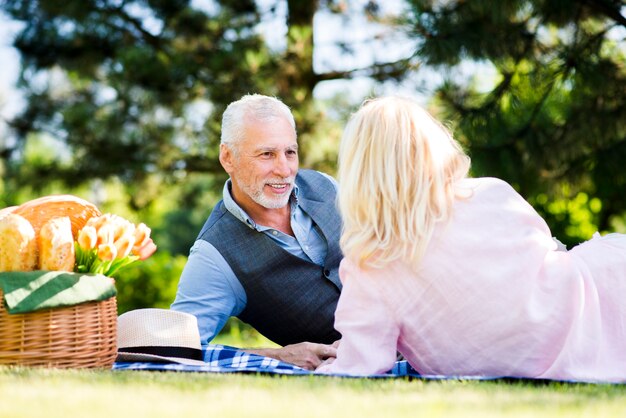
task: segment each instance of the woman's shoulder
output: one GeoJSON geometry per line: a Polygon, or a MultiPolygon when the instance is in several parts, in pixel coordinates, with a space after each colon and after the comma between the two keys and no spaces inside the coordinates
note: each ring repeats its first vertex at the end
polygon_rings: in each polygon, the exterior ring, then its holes
{"type": "Polygon", "coordinates": [[[492,187],[500,187],[513,188],[510,184],[503,180],[495,177],[477,177],[473,178],[468,176],[467,178],[463,179],[460,184],[475,187],[487,188],[492,187]]]}
{"type": "Polygon", "coordinates": [[[472,218],[482,219],[488,223],[493,223],[496,219],[503,220],[507,219],[512,222],[522,222],[522,216],[526,223],[530,222],[534,224],[539,221],[543,226],[545,223],[535,210],[521,194],[515,190],[513,186],[501,179],[490,177],[482,177],[480,178],[469,178],[464,181],[462,187],[466,190],[471,190],[471,196],[467,199],[459,199],[456,201],[457,217],[464,214],[463,219],[472,218]]]}
{"type": "Polygon", "coordinates": [[[511,185],[505,181],[494,177],[477,177],[475,178],[466,178],[460,181],[457,186],[457,194],[460,196],[475,196],[476,194],[483,195],[497,195],[518,194],[511,185]]]}

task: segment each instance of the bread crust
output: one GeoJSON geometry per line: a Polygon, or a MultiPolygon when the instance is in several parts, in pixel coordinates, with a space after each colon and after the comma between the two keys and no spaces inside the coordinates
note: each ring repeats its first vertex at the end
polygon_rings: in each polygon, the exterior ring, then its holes
{"type": "Polygon", "coordinates": [[[38,240],[39,258],[38,266],[40,270],[74,271],[75,257],[74,239],[72,233],[72,225],[69,217],[65,216],[64,217],[52,218],[44,224],[39,232],[38,240]]]}
{"type": "Polygon", "coordinates": [[[35,232],[30,222],[20,215],[13,213],[8,213],[0,218],[0,271],[31,271],[37,269],[37,249],[35,236],[35,232]]]}

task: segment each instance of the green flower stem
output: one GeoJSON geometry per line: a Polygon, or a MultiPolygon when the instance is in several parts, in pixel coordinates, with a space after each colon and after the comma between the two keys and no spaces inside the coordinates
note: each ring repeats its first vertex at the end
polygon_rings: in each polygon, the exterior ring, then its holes
{"type": "Polygon", "coordinates": [[[79,244],[75,241],[75,264],[74,271],[82,273],[87,273],[102,274],[111,277],[121,269],[131,264],[139,259],[139,256],[130,255],[121,259],[107,260],[109,261],[98,259],[97,249],[85,250],[79,246],[79,244]]]}

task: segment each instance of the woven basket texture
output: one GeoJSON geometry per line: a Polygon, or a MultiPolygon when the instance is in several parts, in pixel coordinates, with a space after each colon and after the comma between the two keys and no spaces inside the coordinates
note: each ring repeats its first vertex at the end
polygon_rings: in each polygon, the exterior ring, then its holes
{"type": "Polygon", "coordinates": [[[2,292],[0,289],[0,365],[39,366],[57,368],[111,368],[115,360],[117,352],[117,306],[115,297],[99,302],[90,302],[68,307],[49,309],[22,314],[9,314],[5,309],[2,292]]]}

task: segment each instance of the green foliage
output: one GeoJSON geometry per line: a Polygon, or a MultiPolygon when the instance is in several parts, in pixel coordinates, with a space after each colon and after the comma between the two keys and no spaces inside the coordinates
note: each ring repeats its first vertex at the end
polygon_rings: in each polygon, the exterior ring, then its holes
{"type": "MultiPolygon", "coordinates": [[[[10,206],[50,193],[72,193],[96,203],[101,209],[150,226],[159,249],[154,259],[130,269],[118,278],[120,308],[169,306],[187,252],[219,196],[226,176],[217,160],[221,113],[227,104],[244,94],[256,92],[278,96],[293,108],[298,129],[302,166],[333,174],[342,127],[354,105],[344,93],[325,103],[314,99],[313,90],[324,81],[368,77],[381,83],[407,80],[425,68],[444,76],[430,104],[451,126],[473,159],[473,175],[497,176],[508,181],[544,215],[555,236],[571,246],[597,231],[625,230],[626,202],[626,135],[626,61],[624,8],[621,1],[516,0],[499,2],[484,0],[461,1],[405,0],[398,16],[381,13],[383,2],[323,1],[214,1],[204,10],[187,0],[152,0],[106,1],[2,0],[0,10],[24,24],[14,43],[21,55],[20,85],[28,106],[10,122],[12,134],[0,142],[0,206],[10,206]],[[322,10],[347,16],[358,8],[369,21],[409,35],[418,47],[413,55],[391,62],[377,61],[364,67],[318,72],[314,65],[314,15],[322,10]],[[269,46],[258,30],[258,23],[286,5],[284,47],[269,46]]],[[[347,55],[353,48],[338,36],[338,50],[347,55]]]]}
{"type": "MultiPolygon", "coordinates": [[[[215,123],[196,123],[194,119],[192,104],[199,100],[211,104],[214,109],[220,110],[235,97],[258,88],[254,81],[260,69],[250,67],[235,51],[253,50],[259,55],[269,57],[267,47],[252,29],[259,21],[254,9],[243,12],[242,8],[223,4],[213,15],[191,8],[188,1],[156,2],[131,1],[122,3],[70,1],[60,6],[55,1],[7,1],[1,7],[12,17],[26,24],[14,43],[23,56],[21,85],[28,101],[26,110],[12,122],[20,139],[6,154],[16,159],[25,145],[26,133],[33,131],[44,131],[63,140],[70,158],[69,164],[49,162],[48,178],[58,178],[68,185],[75,186],[93,178],[107,179],[113,176],[140,187],[152,173],[158,173],[167,181],[176,181],[175,175],[181,171],[221,172],[219,165],[208,150],[216,147],[215,123]]],[[[205,115],[202,122],[222,116],[219,111],[205,115]]],[[[42,180],[30,179],[34,187],[41,187],[42,180]]]]}
{"type": "MultiPolygon", "coordinates": [[[[270,49],[256,29],[261,17],[255,1],[220,1],[198,10],[189,0],[165,1],[86,2],[81,0],[6,0],[0,3],[3,12],[25,25],[13,43],[23,58],[19,85],[27,101],[25,110],[11,121],[15,141],[3,141],[0,150],[2,206],[15,205],[45,194],[72,193],[96,203],[103,212],[115,213],[135,222],[146,222],[158,247],[156,256],[116,275],[120,311],[149,306],[168,307],[174,297],[176,284],[188,251],[215,203],[219,201],[226,176],[217,159],[221,113],[227,104],[245,94],[256,92],[279,96],[294,109],[301,145],[303,165],[333,173],[340,128],[339,121],[326,118],[324,107],[313,102],[312,90],[322,80],[353,77],[350,71],[318,75],[313,68],[313,17],[318,8],[334,5],[289,1],[285,50],[270,49]]],[[[226,332],[245,328],[227,326],[226,332]]]]}
{"type": "Polygon", "coordinates": [[[235,317],[230,317],[222,330],[211,342],[213,344],[221,344],[235,347],[254,348],[267,348],[278,347],[278,345],[269,340],[249,325],[241,321],[235,317]]]}
{"type": "Polygon", "coordinates": [[[555,235],[571,244],[589,237],[591,230],[609,231],[616,219],[626,214],[626,175],[622,167],[626,157],[626,90],[622,88],[626,81],[626,50],[623,39],[626,23],[621,2],[565,2],[558,0],[521,0],[502,2],[476,0],[469,2],[409,1],[412,14],[407,19],[416,35],[421,39],[418,54],[429,64],[437,66],[454,66],[468,59],[476,61],[480,68],[488,68],[498,74],[491,87],[449,79],[438,89],[436,100],[444,115],[455,125],[457,135],[472,157],[474,175],[500,177],[510,182],[542,212],[555,235]],[[581,196],[592,196],[601,202],[596,212],[589,205],[577,203],[581,196]],[[540,204],[546,194],[551,196],[552,204],[540,204]]]}
{"type": "MultiPolygon", "coordinates": [[[[64,192],[90,186],[96,180],[105,188],[113,185],[123,198],[115,203],[116,212],[127,207],[154,228],[161,247],[175,254],[185,254],[220,193],[225,175],[217,159],[221,113],[227,104],[244,94],[254,92],[277,95],[292,106],[298,125],[303,161],[307,166],[333,171],[337,138],[336,121],[329,123],[320,108],[312,103],[312,90],[319,81],[351,76],[350,72],[317,75],[313,69],[313,17],[318,5],[289,2],[287,44],[285,50],[271,50],[256,30],[260,16],[255,2],[217,2],[207,9],[197,9],[188,1],[162,2],[129,1],[120,3],[71,0],[62,4],[51,0],[7,0],[0,3],[1,10],[25,25],[13,43],[22,56],[20,87],[26,97],[27,107],[10,122],[14,141],[2,141],[1,151],[3,203],[9,205],[53,191],[64,192]],[[158,213],[164,218],[145,219],[154,206],[163,206],[163,199],[176,203],[158,213]],[[39,138],[49,138],[55,148],[47,150],[37,145],[39,138]],[[325,143],[320,149],[314,144],[320,137],[325,143]]],[[[94,192],[98,204],[111,207],[108,196],[100,196],[94,192]]]]}
{"type": "Polygon", "coordinates": [[[116,281],[118,310],[119,313],[140,308],[169,308],[175,297],[178,281],[187,258],[180,255],[174,256],[165,251],[158,250],[153,256],[120,272],[114,277],[116,281]]]}
{"type": "MultiPolygon", "coordinates": [[[[560,240],[569,248],[591,238],[594,233],[598,231],[598,215],[602,208],[602,203],[600,199],[596,197],[590,198],[585,192],[579,192],[572,198],[567,199],[563,198],[558,199],[550,198],[544,193],[537,194],[530,202],[538,211],[544,217],[552,220],[551,230],[562,231],[565,233],[560,236],[560,240]]],[[[567,191],[563,195],[571,195],[571,192],[567,191]]]]}

